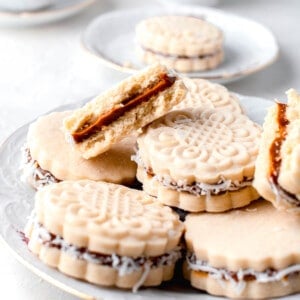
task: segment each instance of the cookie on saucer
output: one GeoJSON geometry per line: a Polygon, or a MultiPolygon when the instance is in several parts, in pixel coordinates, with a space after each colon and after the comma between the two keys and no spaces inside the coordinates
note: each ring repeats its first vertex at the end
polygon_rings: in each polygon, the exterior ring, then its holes
{"type": "Polygon", "coordinates": [[[275,103],[266,116],[263,128],[263,135],[256,166],[254,185],[259,193],[266,199],[272,202],[278,208],[292,210],[300,214],[300,96],[293,88],[287,92],[288,100],[287,104],[283,103],[275,103]]]}
{"type": "Polygon", "coordinates": [[[222,62],[224,54],[223,47],[223,35],[220,29],[214,25],[200,18],[191,16],[178,16],[157,16],[142,20],[136,27],[137,53],[139,57],[144,63],[148,64],[159,62],[180,72],[202,71],[215,68],[222,62]]]}

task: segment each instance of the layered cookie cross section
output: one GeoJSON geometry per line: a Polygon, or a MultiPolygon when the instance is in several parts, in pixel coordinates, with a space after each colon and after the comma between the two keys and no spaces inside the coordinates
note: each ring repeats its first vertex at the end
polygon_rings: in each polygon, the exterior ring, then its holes
{"type": "Polygon", "coordinates": [[[269,110],[264,123],[263,130],[263,134],[256,166],[254,185],[260,194],[266,199],[272,202],[278,209],[287,209],[299,213],[300,211],[300,96],[293,88],[287,92],[288,99],[288,103],[275,103],[269,110]]]}
{"type": "Polygon", "coordinates": [[[186,90],[182,81],[165,67],[159,64],[155,64],[126,79],[91,101],[64,120],[64,126],[67,138],[81,152],[83,157],[87,159],[98,155],[108,150],[112,145],[168,112],[173,106],[179,103],[186,94],[186,90]]]}

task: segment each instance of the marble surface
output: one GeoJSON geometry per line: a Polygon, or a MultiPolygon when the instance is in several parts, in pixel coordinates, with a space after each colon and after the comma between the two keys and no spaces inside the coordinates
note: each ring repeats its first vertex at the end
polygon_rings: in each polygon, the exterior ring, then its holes
{"type": "MultiPolygon", "coordinates": [[[[78,15],[60,22],[36,27],[16,28],[0,27],[0,47],[1,51],[0,70],[0,143],[18,127],[44,113],[60,105],[80,100],[95,94],[127,76],[102,66],[98,60],[83,49],[80,44],[81,33],[92,19],[102,13],[115,9],[142,6],[147,10],[147,6],[160,5],[160,2],[153,1],[113,0],[98,0],[95,4],[85,11],[78,15]]],[[[300,90],[300,60],[299,56],[300,42],[300,37],[296,32],[300,24],[299,18],[300,2],[295,0],[291,0],[287,2],[276,0],[271,1],[265,0],[242,1],[236,0],[219,0],[217,8],[251,18],[269,27],[274,33],[278,40],[280,47],[280,56],[277,62],[265,70],[228,85],[231,90],[243,94],[257,96],[269,99],[279,98],[284,100],[284,93],[288,88],[293,87],[300,90]]],[[[70,300],[76,298],[63,292],[40,279],[19,263],[4,246],[0,243],[0,270],[1,294],[10,299],[61,299],[70,300]]]]}

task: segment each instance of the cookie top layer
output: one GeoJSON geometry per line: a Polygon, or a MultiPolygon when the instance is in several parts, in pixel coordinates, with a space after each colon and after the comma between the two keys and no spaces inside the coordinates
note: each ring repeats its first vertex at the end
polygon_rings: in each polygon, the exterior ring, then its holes
{"type": "Polygon", "coordinates": [[[187,110],[174,111],[155,121],[145,129],[143,134],[139,136],[137,140],[139,149],[139,154],[142,162],[145,168],[152,171],[156,175],[173,180],[179,183],[188,184],[199,182],[213,184],[217,183],[221,179],[226,179],[243,181],[245,178],[252,178],[254,171],[254,164],[258,150],[258,146],[261,130],[259,126],[253,122],[245,115],[225,109],[224,110],[218,109],[204,110],[198,109],[185,109],[187,110]]]}
{"type": "Polygon", "coordinates": [[[126,184],[131,183],[135,180],[136,164],[131,159],[136,139],[132,137],[126,139],[115,145],[108,151],[90,160],[83,159],[80,152],[67,143],[65,136],[62,130],[62,123],[63,119],[71,114],[71,111],[55,112],[41,117],[35,122],[30,125],[27,138],[27,142],[32,158],[36,160],[42,169],[46,170],[53,174],[58,180],[75,180],[84,179],[99,180],[117,183],[122,183],[126,184]]]}
{"type": "Polygon", "coordinates": [[[278,211],[267,201],[259,200],[243,209],[234,210],[226,213],[211,214],[207,213],[199,214],[191,214],[187,216],[185,221],[186,231],[185,237],[188,249],[196,254],[197,259],[201,260],[208,261],[209,265],[218,268],[225,268],[232,271],[237,271],[241,269],[251,268],[257,271],[262,271],[268,268],[281,269],[291,265],[300,263],[300,218],[283,211],[278,211]]]}
{"type": "Polygon", "coordinates": [[[136,27],[136,35],[138,43],[143,47],[162,53],[178,55],[195,56],[207,54],[211,54],[221,49],[223,40],[223,35],[220,29],[208,22],[200,18],[188,16],[155,16],[141,21],[136,27]]]}
{"type": "Polygon", "coordinates": [[[207,109],[218,108],[222,109],[227,108],[233,111],[242,113],[242,109],[240,105],[239,100],[234,94],[228,91],[226,87],[209,81],[204,79],[193,79],[186,77],[183,78],[184,83],[187,88],[188,92],[183,100],[178,104],[174,106],[174,110],[181,109],[200,107],[202,109],[207,109]]]}
{"type": "Polygon", "coordinates": [[[130,189],[120,185],[84,180],[79,181],[65,181],[45,187],[36,193],[35,208],[38,220],[47,230],[56,235],[63,237],[65,241],[78,247],[83,247],[93,252],[108,254],[116,254],[134,257],[143,256],[157,256],[173,249],[177,246],[183,230],[183,224],[179,221],[179,217],[170,208],[160,204],[142,191],[130,189]]]}

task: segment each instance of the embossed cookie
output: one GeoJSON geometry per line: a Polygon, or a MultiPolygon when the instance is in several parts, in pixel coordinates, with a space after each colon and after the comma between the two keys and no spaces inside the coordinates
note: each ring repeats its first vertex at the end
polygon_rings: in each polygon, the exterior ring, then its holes
{"type": "Polygon", "coordinates": [[[258,198],[258,194],[252,186],[254,171],[254,165],[258,150],[258,144],[261,132],[260,127],[254,123],[245,115],[226,109],[214,109],[208,110],[192,109],[171,112],[145,128],[144,132],[137,138],[138,150],[136,157],[138,165],[137,177],[143,184],[144,190],[151,195],[156,196],[160,202],[170,206],[175,207],[191,212],[208,211],[213,212],[224,211],[234,208],[243,206],[258,198]]]}
{"type": "Polygon", "coordinates": [[[206,291],[210,294],[232,298],[245,299],[268,299],[294,293],[300,292],[300,220],[298,216],[277,210],[267,201],[259,200],[244,208],[220,214],[190,214],[186,217],[185,226],[186,230],[185,237],[187,248],[187,254],[184,266],[184,275],[190,282],[193,287],[206,291]]]}
{"type": "Polygon", "coordinates": [[[134,147],[136,138],[132,137],[127,138],[115,145],[108,151],[96,157],[89,160],[82,159],[80,151],[74,149],[66,142],[62,126],[62,122],[65,117],[70,116],[71,111],[55,112],[38,118],[36,122],[32,123],[29,128],[27,138],[27,147],[25,151],[25,161],[23,167],[23,178],[30,183],[33,187],[38,188],[47,184],[64,180],[73,180],[86,179],[106,181],[115,183],[130,184],[134,182],[136,173],[136,164],[131,160],[131,156],[134,152],[134,147]]]}
{"type": "Polygon", "coordinates": [[[221,109],[230,109],[230,110],[242,113],[242,109],[240,105],[238,97],[232,93],[225,87],[219,84],[214,83],[204,79],[192,79],[187,77],[183,77],[183,80],[188,92],[182,101],[174,107],[174,110],[182,109],[199,107],[202,109],[220,108],[221,109]]]}
{"type": "Polygon", "coordinates": [[[281,103],[275,103],[268,113],[263,126],[263,135],[256,166],[254,185],[259,193],[266,199],[272,202],[277,208],[292,210],[300,214],[300,96],[293,88],[287,92],[288,100],[287,104],[281,103]]]}
{"type": "Polygon", "coordinates": [[[81,151],[83,157],[87,159],[98,155],[103,152],[108,150],[112,145],[156,119],[166,113],[184,97],[186,90],[181,80],[175,75],[170,73],[168,69],[160,65],[156,64],[126,79],[73,113],[71,116],[65,119],[64,125],[68,138],[74,142],[75,147],[81,151]]]}
{"type": "Polygon", "coordinates": [[[35,199],[35,214],[29,221],[25,229],[25,233],[29,240],[28,246],[31,251],[39,256],[42,261],[48,265],[57,268],[67,275],[101,285],[137,289],[141,286],[155,286],[172,278],[175,264],[181,255],[179,243],[183,230],[183,225],[176,214],[168,207],[161,205],[151,197],[140,191],[130,189],[123,186],[101,182],[83,180],[81,181],[65,181],[47,186],[37,192],[35,199]]]}
{"type": "Polygon", "coordinates": [[[144,20],[137,24],[136,28],[137,52],[140,59],[147,64],[159,62],[169,67],[181,72],[201,71],[216,68],[222,62],[224,54],[223,47],[223,34],[216,26],[200,18],[189,16],[156,16],[144,20]]]}

